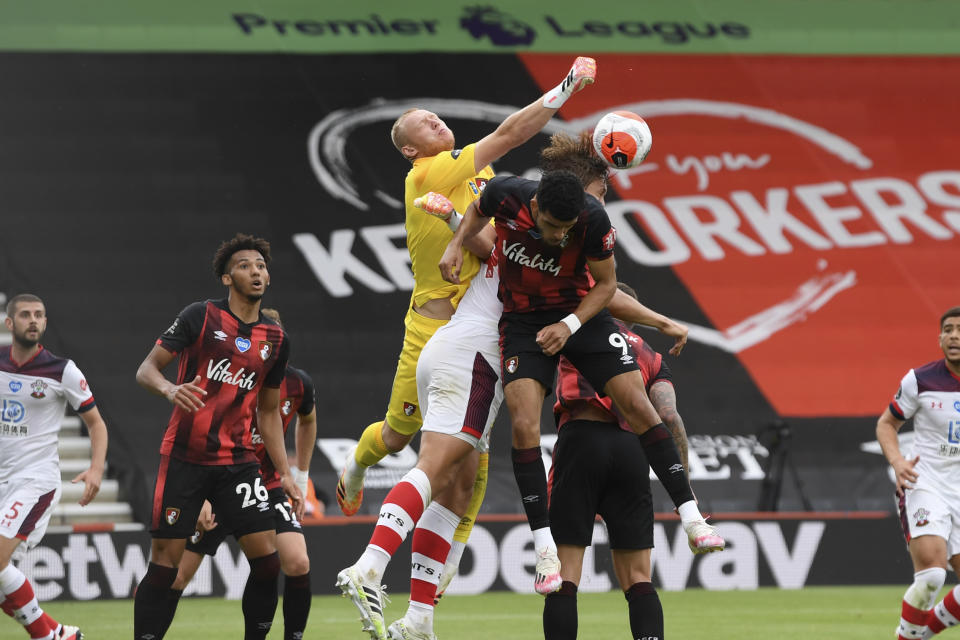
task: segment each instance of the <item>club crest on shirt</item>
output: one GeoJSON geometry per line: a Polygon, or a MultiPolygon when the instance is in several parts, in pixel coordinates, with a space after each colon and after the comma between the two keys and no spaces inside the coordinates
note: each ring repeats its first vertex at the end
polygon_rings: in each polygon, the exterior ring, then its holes
{"type": "Polygon", "coordinates": [[[12,380],[8,383],[9,389],[10,387],[11,392],[16,393],[22,388],[22,383],[16,380],[12,380]]]}
{"type": "Polygon", "coordinates": [[[417,409],[416,405],[408,402],[403,402],[403,411],[406,416],[412,416],[417,409]]]}
{"type": "Polygon", "coordinates": [[[913,515],[915,522],[915,526],[920,527],[924,526],[929,524],[928,516],[931,515],[929,511],[923,508],[919,508],[913,515]]]}
{"type": "Polygon", "coordinates": [[[190,542],[195,545],[199,543],[203,536],[204,532],[200,530],[195,530],[194,534],[190,538],[190,542]]]}
{"type": "Polygon", "coordinates": [[[518,367],[518,356],[512,356],[506,360],[505,364],[505,368],[507,372],[512,374],[516,372],[518,367]]]}
{"type": "Polygon", "coordinates": [[[174,525],[178,521],[180,514],[180,508],[169,507],[165,509],[165,519],[168,525],[174,525]]]}
{"type": "Polygon", "coordinates": [[[244,353],[250,349],[251,345],[251,341],[245,338],[241,337],[237,337],[235,340],[235,345],[240,353],[244,353]]]}
{"type": "Polygon", "coordinates": [[[268,341],[260,341],[258,347],[258,351],[261,359],[265,361],[269,359],[269,358],[272,353],[272,342],[268,341]]]}
{"type": "Polygon", "coordinates": [[[38,379],[31,385],[32,391],[30,395],[34,398],[41,399],[45,397],[45,391],[48,386],[44,381],[38,379]]]}
{"type": "Polygon", "coordinates": [[[292,403],[291,399],[284,399],[281,404],[281,412],[285,415],[290,415],[292,408],[292,403]]]}

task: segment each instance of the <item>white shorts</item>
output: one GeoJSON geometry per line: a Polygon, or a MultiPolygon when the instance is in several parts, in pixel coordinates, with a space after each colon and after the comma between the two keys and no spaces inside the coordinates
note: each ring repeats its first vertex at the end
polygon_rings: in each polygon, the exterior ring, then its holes
{"type": "Polygon", "coordinates": [[[909,535],[908,540],[925,535],[936,535],[945,539],[948,547],[948,558],[960,553],[960,500],[949,500],[939,492],[928,489],[918,488],[906,491],[905,498],[899,501],[899,509],[905,535],[909,535]]]}
{"type": "Polygon", "coordinates": [[[51,479],[40,480],[14,478],[0,484],[0,536],[10,539],[17,538],[24,542],[18,547],[18,552],[23,552],[37,545],[45,533],[54,509],[60,500],[61,486],[59,476],[55,481],[51,479]]]}
{"type": "Polygon", "coordinates": [[[447,331],[445,326],[433,336],[421,352],[417,367],[417,386],[423,420],[422,430],[450,435],[468,442],[482,453],[488,452],[491,429],[503,400],[503,391],[500,382],[500,355],[496,340],[492,341],[472,339],[461,331],[447,331]]]}

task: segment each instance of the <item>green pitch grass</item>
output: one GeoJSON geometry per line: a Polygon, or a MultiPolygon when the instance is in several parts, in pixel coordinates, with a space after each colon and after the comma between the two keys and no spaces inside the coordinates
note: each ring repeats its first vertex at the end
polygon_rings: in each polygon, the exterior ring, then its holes
{"type": "MultiPolygon", "coordinates": [[[[665,614],[665,636],[674,640],[741,640],[745,637],[784,640],[805,640],[822,637],[848,640],[893,638],[904,587],[820,587],[791,591],[771,589],[723,592],[696,590],[681,592],[660,592],[665,614]]],[[[460,638],[467,640],[535,639],[541,637],[542,597],[507,593],[492,593],[479,596],[449,596],[437,609],[436,631],[439,639],[460,638]]],[[[166,637],[170,640],[236,640],[243,637],[240,601],[188,598],[181,602],[176,619],[166,637]]],[[[130,640],[132,633],[133,600],[114,601],[52,602],[45,607],[55,618],[81,626],[85,640],[130,640]]],[[[626,602],[619,592],[578,595],[579,640],[630,639],[626,602]]],[[[313,603],[305,639],[368,640],[367,634],[361,633],[358,616],[351,602],[337,596],[317,596],[313,603]]],[[[387,623],[401,616],[406,608],[406,594],[394,594],[387,608],[387,623]]],[[[0,619],[0,638],[19,638],[12,621],[0,619]]],[[[282,639],[282,615],[279,609],[270,638],[282,639]]]]}

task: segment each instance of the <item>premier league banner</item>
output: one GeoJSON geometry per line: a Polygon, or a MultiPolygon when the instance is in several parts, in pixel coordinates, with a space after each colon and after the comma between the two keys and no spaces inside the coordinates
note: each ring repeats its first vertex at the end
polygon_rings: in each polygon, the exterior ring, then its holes
{"type": "MultiPolygon", "coordinates": [[[[652,576],[657,589],[676,590],[698,587],[712,590],[755,589],[764,585],[793,590],[806,586],[847,584],[854,575],[857,583],[899,584],[912,572],[895,517],[872,513],[853,518],[812,513],[801,519],[758,520],[738,519],[719,522],[728,545],[722,554],[692,555],[687,546],[687,538],[677,521],[655,522],[652,576]],[[848,552],[866,538],[871,540],[871,550],[891,561],[873,563],[867,555],[848,552]]],[[[146,570],[149,556],[149,539],[141,532],[49,534],[19,562],[41,601],[129,598],[146,570]]],[[[467,596],[497,589],[532,594],[535,559],[530,529],[521,519],[487,518],[474,528],[459,573],[445,593],[467,596]]],[[[374,524],[371,518],[357,517],[347,522],[303,528],[311,560],[312,592],[319,595],[337,592],[330,577],[343,568],[344,559],[359,556],[374,524]]],[[[184,595],[241,598],[250,566],[232,538],[202,564],[184,595]]],[[[604,525],[596,523],[591,547],[587,548],[580,591],[604,592],[617,588],[604,525]]],[[[388,568],[382,582],[395,586],[409,583],[409,564],[395,561],[388,568]]],[[[398,550],[399,559],[409,552],[408,542],[398,550]]]]}
{"type": "MultiPolygon", "coordinates": [[[[46,347],[75,360],[88,378],[111,432],[110,465],[140,479],[123,485],[143,521],[170,405],[138,388],[133,374],[157,338],[188,303],[225,294],[210,265],[218,243],[240,231],[269,238],[274,249],[265,306],[278,308],[292,340],[291,363],[311,374],[317,390],[318,441],[311,473],[320,493],[331,498],[344,455],[366,425],[384,418],[413,283],[405,241],[402,180],[410,166],[389,142],[390,126],[403,111],[416,106],[436,112],[455,132],[458,147],[477,141],[562,79],[582,43],[599,46],[597,82],[572,98],[540,134],[494,164],[498,173],[537,177],[537,154],[553,134],[587,131],[608,111],[630,110],[646,118],[654,145],[644,164],[612,175],[606,209],[617,231],[617,276],[637,289],[643,303],[690,326],[690,343],[679,358],[666,356],[691,444],[689,469],[703,511],[804,509],[892,509],[892,488],[873,433],[876,421],[908,369],[937,358],[936,319],[958,301],[949,269],[960,232],[960,131],[948,124],[960,107],[959,58],[950,55],[933,19],[924,45],[898,39],[895,54],[880,56],[862,33],[848,41],[787,38],[781,51],[771,44],[790,27],[731,2],[729,15],[680,14],[684,42],[662,12],[597,20],[519,8],[494,18],[445,13],[415,17],[375,13],[353,26],[316,15],[221,12],[197,7],[196,28],[210,48],[179,40],[186,18],[129,28],[138,19],[119,7],[93,33],[82,19],[68,29],[59,14],[26,30],[4,25],[1,60],[8,89],[0,105],[1,294],[32,292],[44,297],[50,316],[46,347]],[[436,34],[474,44],[445,54],[390,48],[404,34],[421,44],[436,34]],[[330,43],[335,35],[337,47],[304,51],[288,42],[330,43]],[[373,42],[365,24],[384,32],[373,42]]],[[[492,473],[485,512],[516,513],[521,510],[511,471],[509,421],[501,414],[492,441],[492,473]]],[[[416,443],[370,470],[363,513],[374,514],[384,494],[416,461],[416,443]]],[[[541,425],[546,463],[555,437],[548,406],[541,425]]],[[[672,343],[648,330],[642,336],[663,353],[672,343]]],[[[673,508],[657,488],[657,510],[673,508]]],[[[817,25],[797,24],[800,33],[817,33],[817,25]]]]}

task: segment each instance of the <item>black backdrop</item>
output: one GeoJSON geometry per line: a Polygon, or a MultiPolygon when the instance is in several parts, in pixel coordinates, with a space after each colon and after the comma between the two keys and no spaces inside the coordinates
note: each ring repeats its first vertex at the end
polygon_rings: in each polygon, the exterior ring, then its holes
{"type": "MultiPolygon", "coordinates": [[[[330,194],[309,166],[308,133],[324,118],[341,110],[345,117],[381,98],[414,100],[427,95],[427,87],[410,79],[409,68],[428,69],[444,82],[429,84],[431,98],[470,98],[519,108],[540,93],[520,62],[511,55],[353,55],[349,56],[1,54],[5,80],[0,95],[0,291],[10,296],[28,290],[44,297],[51,317],[46,346],[75,360],[88,377],[112,433],[110,460],[141,515],[157,467],[157,447],[170,407],[137,387],[133,376],[140,361],[179,310],[194,300],[223,295],[209,265],[215,247],[238,230],[264,236],[273,242],[272,283],[265,304],[279,308],[293,340],[292,363],[308,371],[316,382],[320,438],[356,438],[367,423],[383,417],[410,291],[394,285],[365,233],[402,222],[402,212],[386,202],[402,198],[402,181],[408,165],[388,144],[390,117],[358,126],[345,139],[345,159],[366,211],[330,194]],[[350,253],[392,289],[377,293],[355,276],[345,276],[353,295],[337,298],[315,275],[293,237],[311,233],[324,248],[344,229],[354,234],[350,253]]],[[[694,451],[712,474],[693,479],[704,510],[743,510],[755,508],[762,481],[744,478],[743,455],[762,465],[768,458],[752,437],[778,418],[734,355],[692,342],[681,359],[671,359],[681,410],[694,441],[694,451]]],[[[873,438],[873,419],[791,419],[785,417],[793,432],[791,456],[812,506],[822,509],[888,508],[890,488],[882,458],[858,447],[873,438]]],[[[644,268],[622,259],[619,276],[637,288],[643,301],[664,313],[706,326],[710,323],[670,268],[644,268]]],[[[509,427],[502,415],[494,439],[493,476],[486,511],[519,511],[509,463],[509,427]]],[[[536,151],[547,139],[541,136],[498,163],[497,170],[521,173],[536,165],[536,151]]],[[[481,138],[494,126],[476,118],[447,118],[462,144],[481,138]]],[[[317,452],[312,473],[321,490],[332,495],[338,463],[317,452]]],[[[796,508],[803,503],[788,473],[781,507],[796,508]]],[[[364,511],[376,509],[381,495],[370,491],[364,511]]],[[[662,351],[670,344],[651,332],[650,341],[662,351]]],[[[402,249],[402,238],[392,237],[391,246],[402,249]]]]}

